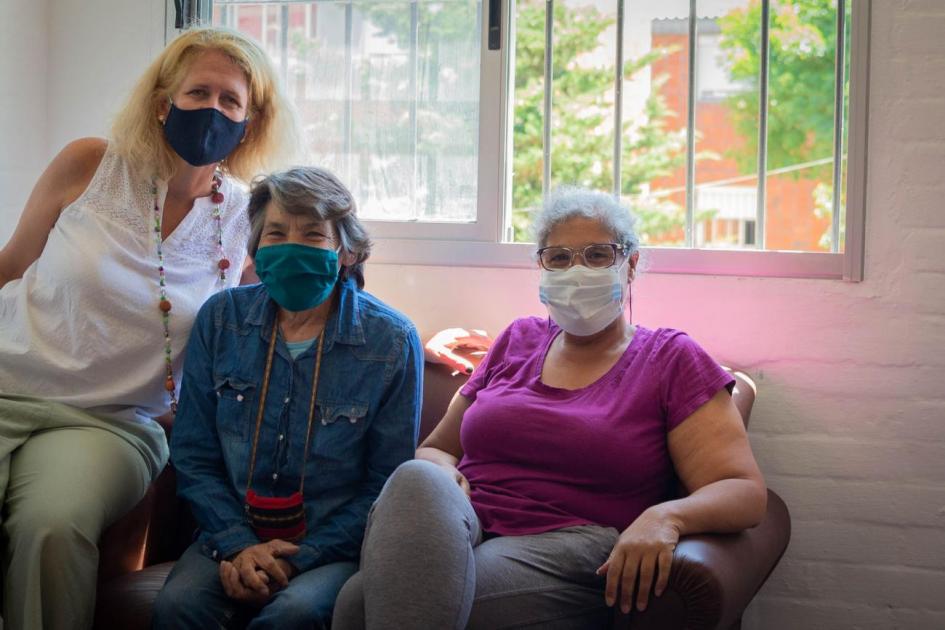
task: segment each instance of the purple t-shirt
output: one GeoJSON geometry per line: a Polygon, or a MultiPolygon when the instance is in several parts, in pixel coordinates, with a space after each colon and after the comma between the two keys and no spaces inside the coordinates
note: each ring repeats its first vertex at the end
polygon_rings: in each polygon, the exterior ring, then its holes
{"type": "Polygon", "coordinates": [[[622,531],[648,507],[670,498],[675,480],[666,435],[722,389],[734,386],[734,379],[685,333],[670,329],[650,330],[639,326],[624,354],[606,374],[589,386],[574,391],[547,386],[539,379],[547,350],[560,329],[550,320],[532,317],[515,320],[496,340],[485,359],[460,392],[472,401],[460,428],[464,455],[458,467],[470,482],[472,503],[485,531],[502,535],[533,534],[581,524],[609,525],[622,531]]]}

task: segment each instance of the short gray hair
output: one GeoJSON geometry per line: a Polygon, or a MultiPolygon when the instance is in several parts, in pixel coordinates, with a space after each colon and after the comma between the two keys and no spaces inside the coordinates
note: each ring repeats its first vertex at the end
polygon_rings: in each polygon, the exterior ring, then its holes
{"type": "Polygon", "coordinates": [[[356,215],[357,211],[356,204],[350,191],[335,175],[326,169],[318,167],[298,167],[269,175],[255,181],[251,190],[248,212],[251,225],[251,231],[248,247],[249,254],[255,257],[260,242],[266,214],[265,209],[270,201],[275,201],[287,214],[305,216],[330,223],[337,235],[342,252],[351,254],[355,260],[354,264],[343,266],[338,274],[343,281],[352,276],[360,289],[364,286],[363,266],[370,254],[372,244],[365,228],[356,215]]]}
{"type": "Polygon", "coordinates": [[[627,207],[623,206],[609,194],[576,187],[560,187],[549,196],[533,222],[532,229],[539,248],[544,247],[552,230],[562,223],[576,217],[595,219],[613,235],[614,242],[626,248],[628,257],[638,252],[640,243],[635,227],[637,219],[627,207]]]}

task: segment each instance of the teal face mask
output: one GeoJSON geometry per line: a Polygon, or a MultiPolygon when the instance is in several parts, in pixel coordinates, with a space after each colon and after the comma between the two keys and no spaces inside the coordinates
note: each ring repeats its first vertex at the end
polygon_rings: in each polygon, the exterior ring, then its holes
{"type": "Polygon", "coordinates": [[[276,302],[288,311],[301,311],[314,308],[329,298],[338,277],[338,257],[335,251],[299,244],[287,243],[260,247],[255,255],[255,269],[258,276],[276,302]]]}

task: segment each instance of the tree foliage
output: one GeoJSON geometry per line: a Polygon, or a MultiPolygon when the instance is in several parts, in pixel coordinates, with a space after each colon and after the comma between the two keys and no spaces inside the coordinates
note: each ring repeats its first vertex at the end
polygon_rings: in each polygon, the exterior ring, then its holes
{"type": "MultiPolygon", "coordinates": [[[[613,159],[614,65],[592,66],[586,61],[587,55],[600,47],[602,35],[614,22],[592,6],[572,7],[557,2],[554,6],[554,24],[551,171],[552,185],[577,185],[604,191],[613,191],[613,159]]],[[[545,36],[544,31],[546,3],[541,0],[526,0],[517,4],[516,27],[514,123],[513,132],[513,224],[516,241],[529,240],[528,230],[532,211],[540,205],[542,194],[545,36]]],[[[676,230],[683,224],[682,209],[669,202],[656,202],[643,195],[646,183],[657,177],[670,175],[685,162],[685,133],[666,130],[666,118],[673,115],[654,84],[642,116],[622,124],[621,193],[631,198],[634,210],[641,220],[641,234],[652,239],[676,230]]],[[[666,49],[656,49],[640,58],[624,61],[625,81],[667,53],[666,49]]]]}
{"type": "MultiPolygon", "coordinates": [[[[614,22],[592,6],[572,7],[556,2],[554,9],[554,40],[551,185],[576,185],[604,191],[613,191],[613,159],[614,65],[591,65],[586,59],[601,46],[602,38],[614,22]]],[[[514,241],[529,241],[531,216],[542,202],[544,81],[544,28],[546,4],[543,0],[520,0],[516,5],[512,196],[514,241]]],[[[685,161],[685,132],[666,130],[666,119],[676,114],[668,109],[658,90],[661,79],[656,79],[641,116],[622,124],[621,193],[629,198],[640,223],[641,236],[651,241],[679,231],[683,223],[683,210],[668,200],[657,201],[643,194],[649,180],[674,173],[685,161]]],[[[380,5],[369,10],[370,21],[385,34],[409,45],[404,39],[410,32],[410,13],[380,5]]],[[[450,5],[443,6],[433,23],[426,14],[421,16],[426,28],[434,29],[436,37],[456,38],[469,28],[464,9],[457,8],[452,19],[450,5]]],[[[626,80],[670,51],[661,48],[624,63],[624,76],[626,80]]]]}
{"type": "MultiPolygon", "coordinates": [[[[776,169],[830,157],[833,149],[835,45],[836,12],[834,0],[794,0],[790,2],[772,3],[769,31],[768,169],[776,169]]],[[[733,155],[743,167],[754,169],[757,157],[759,113],[758,86],[761,51],[761,2],[753,2],[749,7],[731,12],[719,19],[722,34],[721,45],[730,65],[732,79],[754,88],[729,99],[729,110],[737,130],[746,141],[749,150],[733,155]]],[[[818,171],[797,171],[798,176],[822,176],[829,163],[818,171]]]]}

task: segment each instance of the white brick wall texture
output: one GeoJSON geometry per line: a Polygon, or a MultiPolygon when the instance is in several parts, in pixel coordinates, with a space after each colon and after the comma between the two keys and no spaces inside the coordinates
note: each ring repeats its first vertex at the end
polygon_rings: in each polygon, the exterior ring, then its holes
{"type": "MultiPolygon", "coordinates": [[[[793,517],[793,539],[787,554],[745,614],[744,627],[754,630],[859,628],[945,629],[945,201],[945,0],[873,0],[869,177],[865,281],[853,284],[837,281],[644,274],[634,286],[634,320],[648,326],[673,326],[687,331],[723,362],[747,370],[757,381],[759,392],[750,432],[754,451],[770,486],[786,500],[793,517]]],[[[461,324],[497,332],[515,316],[544,313],[537,299],[537,274],[522,269],[470,269],[376,265],[368,268],[368,288],[411,316],[423,332],[461,324]]],[[[146,59],[150,53],[148,41],[100,41],[91,35],[70,39],[69,55],[54,49],[56,77],[82,70],[72,49],[88,47],[95,71],[106,71],[108,58],[146,59]]],[[[88,120],[62,102],[63,90],[59,88],[47,122],[58,143],[82,132],[88,120]]],[[[0,178],[8,177],[28,143],[13,149],[0,142],[0,178]]],[[[69,96],[86,108],[93,106],[100,87],[71,83],[69,96]]],[[[10,96],[0,91],[0,138],[13,132],[6,111],[10,96]]],[[[18,125],[42,130],[42,120],[21,107],[18,125]]],[[[25,37],[9,40],[17,31],[0,24],[0,41],[31,45],[25,37]]],[[[12,215],[0,196],[0,243],[12,215]]],[[[0,90],[15,70],[0,56],[0,90]]],[[[0,179],[0,190],[26,198],[21,188],[0,179]]],[[[102,0],[100,11],[128,6],[118,0],[102,0]]],[[[49,21],[57,29],[70,20],[57,12],[49,21]]],[[[41,9],[30,9],[34,25],[41,33],[41,9]]],[[[43,89],[32,86],[31,98],[43,99],[43,89]]]]}

